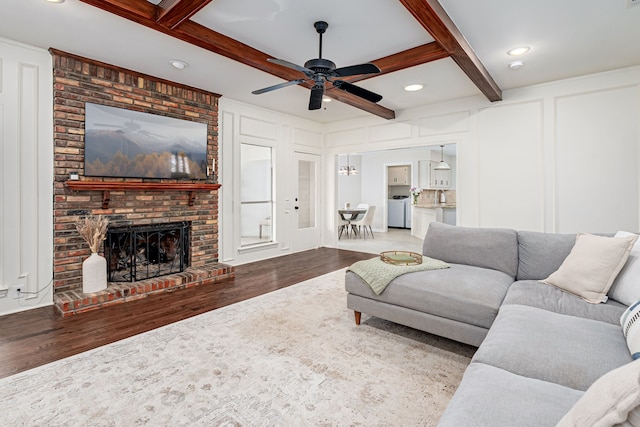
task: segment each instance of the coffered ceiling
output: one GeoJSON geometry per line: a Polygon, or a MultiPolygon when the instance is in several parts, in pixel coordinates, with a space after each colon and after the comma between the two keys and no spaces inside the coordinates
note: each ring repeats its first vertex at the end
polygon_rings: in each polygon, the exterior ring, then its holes
{"type": "Polygon", "coordinates": [[[369,115],[392,118],[406,108],[473,95],[483,96],[488,102],[501,100],[503,90],[547,81],[640,64],[640,9],[634,0],[539,0],[535,2],[518,2],[502,0],[326,0],[322,3],[300,0],[67,0],[61,4],[50,4],[42,0],[3,0],[3,13],[0,17],[0,36],[44,48],[51,47],[215,92],[229,98],[321,122],[329,122],[369,115]],[[300,72],[266,61],[271,57],[299,64],[318,56],[318,36],[312,24],[319,20],[328,21],[329,27],[323,38],[323,57],[332,60],[339,67],[373,61],[383,72],[365,80],[351,79],[355,84],[382,95],[384,99],[375,104],[336,89],[329,89],[326,94],[335,99],[316,111],[307,111],[309,92],[304,85],[292,86],[259,95],[251,95],[252,90],[303,77],[300,72]],[[521,58],[525,65],[517,71],[509,70],[508,63],[516,59],[505,54],[507,50],[518,45],[529,45],[532,50],[521,58]],[[183,70],[177,70],[168,65],[171,59],[180,59],[189,65],[183,70]],[[405,92],[402,88],[409,83],[424,84],[423,91],[405,92]]]}

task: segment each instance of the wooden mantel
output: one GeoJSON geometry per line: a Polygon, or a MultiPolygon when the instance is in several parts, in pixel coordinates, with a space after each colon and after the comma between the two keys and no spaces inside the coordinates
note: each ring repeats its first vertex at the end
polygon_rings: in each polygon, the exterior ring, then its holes
{"type": "Polygon", "coordinates": [[[189,200],[188,205],[193,206],[196,192],[208,192],[220,189],[220,184],[186,182],[182,183],[146,182],[116,182],[94,181],[85,181],[67,180],[64,185],[69,189],[75,191],[103,191],[102,209],[107,209],[110,201],[110,191],[189,191],[189,200]]]}

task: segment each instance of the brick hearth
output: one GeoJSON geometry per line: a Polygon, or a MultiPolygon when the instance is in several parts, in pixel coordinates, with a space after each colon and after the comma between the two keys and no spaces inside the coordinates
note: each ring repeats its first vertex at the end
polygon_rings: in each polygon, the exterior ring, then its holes
{"type": "Polygon", "coordinates": [[[54,296],[54,305],[63,316],[69,316],[113,305],[132,301],[144,298],[154,294],[169,292],[201,285],[209,285],[227,279],[233,279],[235,275],[235,267],[217,263],[203,268],[189,268],[183,272],[136,282],[116,282],[110,283],[107,289],[98,293],[86,294],[80,289],[58,292],[54,296]]]}

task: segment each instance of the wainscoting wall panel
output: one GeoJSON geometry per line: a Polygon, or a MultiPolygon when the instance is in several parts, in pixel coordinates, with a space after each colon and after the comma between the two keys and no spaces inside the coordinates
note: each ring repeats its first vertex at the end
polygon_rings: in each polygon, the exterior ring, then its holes
{"type": "Polygon", "coordinates": [[[500,105],[482,109],[478,112],[478,184],[480,191],[479,215],[480,225],[484,227],[506,227],[527,230],[544,230],[543,186],[544,180],[543,149],[543,104],[540,99],[529,102],[500,105]]]}
{"type": "Polygon", "coordinates": [[[358,129],[351,129],[340,131],[326,133],[326,142],[328,147],[334,147],[347,146],[352,145],[361,144],[367,141],[366,132],[367,129],[363,128],[358,129]]]}
{"type": "Polygon", "coordinates": [[[300,128],[294,126],[291,130],[293,136],[292,140],[294,144],[307,147],[313,147],[321,150],[323,145],[323,134],[320,132],[315,132],[300,128]]]}
{"type": "Polygon", "coordinates": [[[53,162],[52,133],[52,102],[51,58],[49,52],[0,39],[0,165],[0,315],[52,304],[52,258],[53,244],[52,217],[52,166],[53,162]],[[19,287],[22,294],[16,299],[14,290],[19,287]]]}
{"type": "Polygon", "coordinates": [[[273,140],[277,140],[277,127],[275,123],[241,115],[240,117],[239,128],[240,135],[262,138],[273,140]]]}
{"type": "Polygon", "coordinates": [[[640,88],[635,85],[558,97],[555,101],[556,111],[556,181],[557,231],[564,232],[595,231],[614,231],[619,230],[638,231],[639,211],[639,198],[640,88]]]}
{"type": "Polygon", "coordinates": [[[405,122],[397,122],[387,123],[371,127],[371,142],[378,142],[411,138],[413,128],[411,122],[405,122]]]}
{"type": "Polygon", "coordinates": [[[439,135],[458,132],[465,132],[469,130],[469,111],[462,111],[453,113],[420,118],[418,126],[419,130],[419,136],[426,136],[439,135]]]}

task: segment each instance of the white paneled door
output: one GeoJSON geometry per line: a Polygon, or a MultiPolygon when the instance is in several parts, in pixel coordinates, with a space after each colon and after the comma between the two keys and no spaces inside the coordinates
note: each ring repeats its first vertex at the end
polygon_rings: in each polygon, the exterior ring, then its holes
{"type": "Polygon", "coordinates": [[[320,156],[311,154],[295,152],[294,157],[295,171],[296,181],[294,191],[294,218],[293,222],[294,234],[293,245],[294,243],[294,252],[320,247],[320,229],[318,213],[319,213],[319,174],[320,156]]]}

